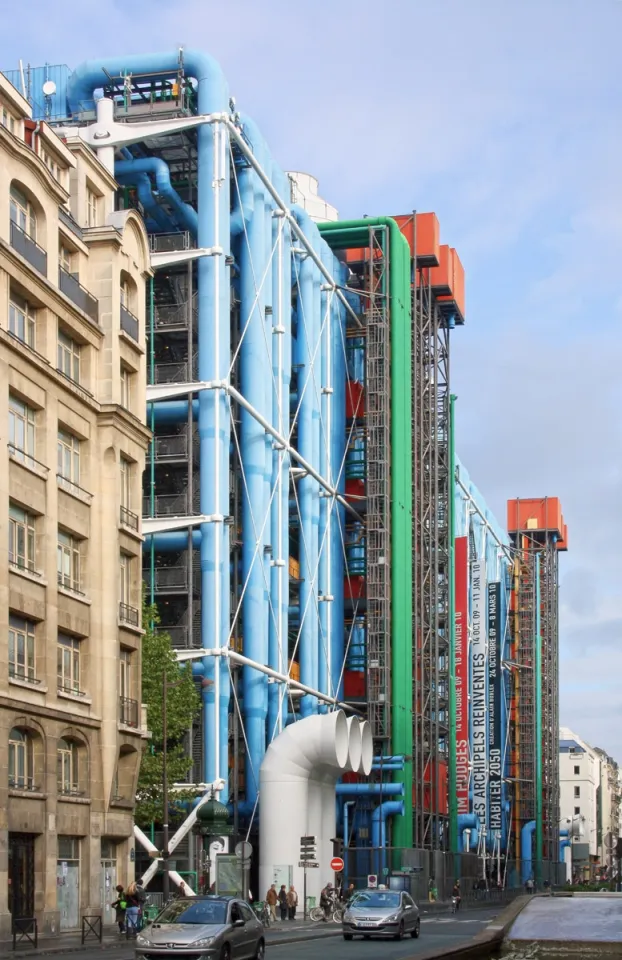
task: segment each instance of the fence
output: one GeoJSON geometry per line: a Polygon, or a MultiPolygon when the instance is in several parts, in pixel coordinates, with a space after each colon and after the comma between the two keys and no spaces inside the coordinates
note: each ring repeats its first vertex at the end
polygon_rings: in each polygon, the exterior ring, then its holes
{"type": "Polygon", "coordinates": [[[405,889],[418,902],[428,900],[431,890],[435,890],[438,900],[449,900],[456,879],[460,880],[462,898],[466,900],[489,899],[503,899],[526,890],[522,876],[532,877],[535,890],[562,886],[565,882],[565,864],[544,862],[540,863],[488,858],[484,859],[474,853],[454,855],[449,852],[396,848],[351,847],[344,851],[344,884],[354,883],[357,888],[366,887],[370,876],[377,876],[377,882],[393,889],[405,889]]]}

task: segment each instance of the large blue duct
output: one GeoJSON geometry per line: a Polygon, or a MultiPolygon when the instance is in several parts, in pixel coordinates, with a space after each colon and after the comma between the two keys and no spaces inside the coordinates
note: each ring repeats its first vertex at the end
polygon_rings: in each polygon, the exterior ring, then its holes
{"type": "Polygon", "coordinates": [[[336,792],[337,796],[384,796],[388,797],[404,795],[404,785],[400,783],[387,783],[383,784],[375,783],[338,783],[336,787],[336,792]]]}
{"type": "Polygon", "coordinates": [[[525,824],[521,831],[521,881],[523,885],[531,878],[533,873],[532,860],[532,839],[536,829],[536,821],[534,820],[525,824]]]}
{"type": "Polygon", "coordinates": [[[404,816],[404,800],[386,800],[373,810],[371,821],[371,827],[372,849],[381,850],[379,861],[378,873],[383,873],[386,866],[386,848],[387,844],[386,829],[386,823],[389,816],[404,816]]]}
{"type": "MultiPolygon", "coordinates": [[[[162,159],[155,157],[148,157],[115,162],[115,178],[121,182],[136,184],[138,179],[146,176],[153,175],[155,179],[158,197],[166,201],[172,209],[175,222],[180,229],[189,230],[196,239],[198,231],[198,217],[196,211],[182,200],[171,184],[170,171],[167,164],[162,159]]],[[[152,214],[157,221],[157,216],[152,214]]]]}
{"type": "Polygon", "coordinates": [[[462,846],[463,852],[468,852],[469,848],[477,850],[479,838],[479,817],[472,812],[467,814],[459,814],[457,819],[458,821],[458,835],[463,838],[463,842],[462,846]],[[470,842],[468,847],[465,834],[466,830],[470,831],[470,842]]]}

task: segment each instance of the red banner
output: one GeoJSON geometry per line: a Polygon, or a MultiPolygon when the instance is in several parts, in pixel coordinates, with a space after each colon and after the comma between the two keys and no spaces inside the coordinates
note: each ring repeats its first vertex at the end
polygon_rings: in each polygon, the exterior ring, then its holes
{"type": "Polygon", "coordinates": [[[457,804],[458,814],[469,813],[469,749],[468,668],[468,537],[458,537],[455,541],[455,606],[456,678],[456,744],[457,766],[457,804]]]}

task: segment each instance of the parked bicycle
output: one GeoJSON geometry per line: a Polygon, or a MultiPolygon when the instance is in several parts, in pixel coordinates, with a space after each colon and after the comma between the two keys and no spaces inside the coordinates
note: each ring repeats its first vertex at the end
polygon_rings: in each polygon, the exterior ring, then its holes
{"type": "Polygon", "coordinates": [[[264,927],[269,927],[272,921],[269,905],[264,901],[259,901],[253,904],[253,909],[257,917],[264,927]]]}

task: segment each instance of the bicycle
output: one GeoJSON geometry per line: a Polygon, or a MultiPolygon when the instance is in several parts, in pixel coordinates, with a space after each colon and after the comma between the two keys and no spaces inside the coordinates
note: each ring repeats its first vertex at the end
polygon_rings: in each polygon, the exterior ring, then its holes
{"type": "Polygon", "coordinates": [[[269,905],[264,901],[259,901],[253,905],[253,909],[258,920],[261,922],[264,927],[268,927],[271,925],[272,919],[269,905]]]}
{"type": "Polygon", "coordinates": [[[342,922],[345,909],[343,905],[335,899],[331,899],[327,910],[321,906],[317,906],[311,909],[309,916],[312,921],[317,922],[325,920],[329,921],[331,920],[336,923],[342,922]]]}

